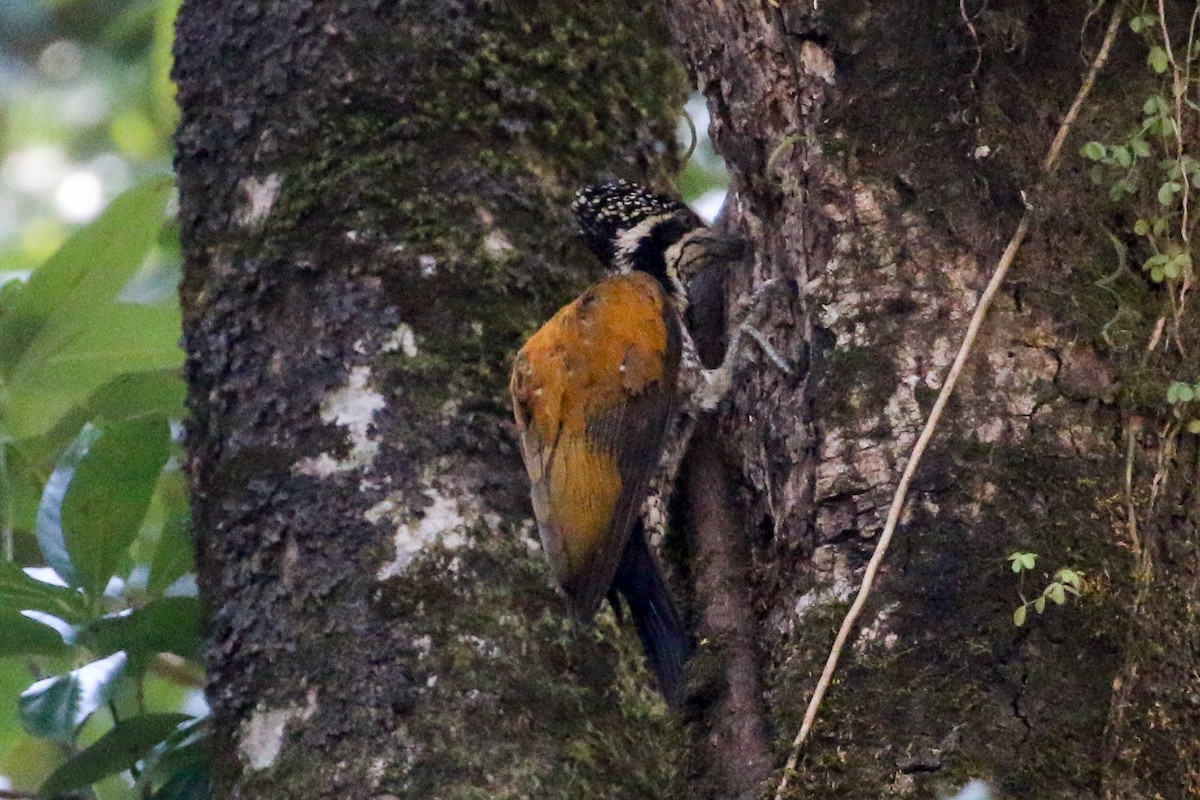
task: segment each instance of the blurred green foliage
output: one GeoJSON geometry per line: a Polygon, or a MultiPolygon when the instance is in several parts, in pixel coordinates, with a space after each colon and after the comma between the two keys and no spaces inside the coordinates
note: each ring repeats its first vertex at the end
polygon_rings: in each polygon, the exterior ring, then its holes
{"type": "Polygon", "coordinates": [[[160,235],[173,182],[159,177],[128,189],[23,281],[11,281],[0,294],[0,438],[4,469],[0,476],[5,560],[0,562],[0,626],[7,632],[0,650],[0,700],[16,704],[16,714],[0,713],[0,771],[17,791],[38,791],[46,797],[87,786],[97,798],[203,796],[204,785],[203,703],[193,696],[202,683],[200,614],[191,567],[187,498],[176,432],[183,413],[178,306],[174,296],[147,302],[129,291],[160,235]]]}
{"type": "Polygon", "coordinates": [[[729,184],[729,179],[723,159],[717,154],[708,133],[710,117],[704,98],[698,93],[694,93],[686,104],[677,132],[677,140],[684,154],[688,156],[684,170],[678,180],[680,194],[707,221],[711,221],[721,209],[729,184]]]}
{"type": "Polygon", "coordinates": [[[169,74],[172,22],[179,0],[0,0],[0,278],[32,269],[57,249],[75,225],[91,220],[107,202],[133,184],[170,169],[170,139],[177,117],[169,74]]]}
{"type": "Polygon", "coordinates": [[[172,201],[169,137],[177,117],[168,73],[175,0],[133,0],[129,2],[0,0],[0,398],[0,651],[0,786],[13,796],[53,796],[80,791],[99,800],[126,798],[202,798],[208,793],[200,614],[193,578],[187,495],[178,432],[184,412],[178,299],[179,247],[168,209],[172,201]]]}

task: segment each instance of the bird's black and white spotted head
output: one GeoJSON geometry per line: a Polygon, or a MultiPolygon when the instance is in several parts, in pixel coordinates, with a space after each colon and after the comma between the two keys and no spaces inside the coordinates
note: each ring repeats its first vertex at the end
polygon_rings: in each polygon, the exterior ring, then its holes
{"type": "Polygon", "coordinates": [[[678,244],[690,232],[704,228],[702,221],[681,201],[650,192],[640,185],[622,180],[585,187],[578,192],[572,206],[583,232],[588,247],[610,267],[619,271],[640,270],[653,275],[671,295],[682,298],[683,291],[676,265],[678,258],[678,244]]]}

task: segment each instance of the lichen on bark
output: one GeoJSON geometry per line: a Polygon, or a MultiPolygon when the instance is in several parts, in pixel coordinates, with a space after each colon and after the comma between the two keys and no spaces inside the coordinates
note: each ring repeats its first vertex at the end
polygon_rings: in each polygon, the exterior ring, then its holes
{"type": "Polygon", "coordinates": [[[211,612],[209,662],[216,749],[214,796],[267,797],[672,797],[679,783],[680,730],[649,687],[628,632],[605,622],[588,631],[571,631],[531,534],[523,472],[512,442],[504,393],[508,360],[522,338],[600,270],[572,237],[566,209],[575,186],[616,175],[655,182],[674,168],[674,125],[685,87],[652,4],[440,1],[430,3],[224,2],[188,0],[179,15],[175,73],[183,116],[177,140],[185,266],[183,297],[191,418],[188,439],[201,594],[211,612]]]}
{"type": "MultiPolygon", "coordinates": [[[[672,2],[672,29],[713,109],[716,147],[727,159],[739,198],[728,224],[751,234],[758,246],[754,277],[791,277],[805,292],[791,312],[768,316],[763,330],[782,353],[807,353],[807,380],[791,382],[767,368],[739,383],[725,428],[729,449],[745,455],[730,481],[741,482],[755,567],[751,575],[777,760],[783,762],[853,587],[874,545],[896,481],[954,354],[977,296],[1027,201],[1036,206],[1038,219],[921,469],[877,587],[816,724],[789,797],[935,796],[956,791],[969,778],[986,778],[1003,796],[1116,797],[1147,775],[1169,797],[1195,792],[1194,709],[1157,680],[1175,681],[1196,656],[1165,625],[1191,630],[1195,591],[1173,592],[1192,559],[1165,560],[1162,545],[1131,540],[1129,509],[1154,538],[1174,518],[1179,540],[1196,542],[1195,442],[1159,439],[1171,413],[1162,400],[1166,377],[1181,364],[1171,353],[1144,354],[1164,298],[1136,274],[1102,286],[1119,264],[1108,230],[1119,221],[1105,193],[1080,184],[1077,160],[1033,196],[1042,157],[1080,78],[1079,43],[1098,35],[1082,2],[1047,13],[1023,2],[986,10],[862,2],[816,7],[672,2]],[[1004,557],[1018,548],[1040,553],[1038,580],[1067,565],[1089,575],[1089,593],[1016,629],[1011,621],[1021,588],[1004,557]],[[1171,696],[1174,710],[1160,736],[1139,735],[1134,719],[1148,725],[1156,696],[1171,696]],[[1157,588],[1139,591],[1132,551],[1148,551],[1157,588]],[[1157,468],[1161,501],[1192,506],[1174,515],[1145,497],[1157,468]],[[1146,642],[1171,641],[1171,656],[1147,657],[1146,642]],[[1135,680],[1139,690],[1114,690],[1114,681],[1135,680]],[[1165,614],[1146,621],[1143,600],[1165,614]],[[1156,679],[1138,672],[1151,662],[1156,679]]],[[[1068,145],[1113,135],[1117,107],[1140,109],[1130,98],[1151,90],[1142,52],[1123,41],[1109,65],[1121,80],[1101,82],[1068,145]]]]}

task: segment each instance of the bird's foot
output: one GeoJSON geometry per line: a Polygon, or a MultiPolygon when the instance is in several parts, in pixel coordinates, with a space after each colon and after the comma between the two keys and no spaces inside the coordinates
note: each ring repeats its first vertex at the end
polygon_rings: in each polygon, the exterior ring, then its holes
{"type": "Polygon", "coordinates": [[[794,372],[786,360],[774,348],[757,327],[767,311],[769,295],[787,287],[789,282],[777,278],[765,282],[758,287],[745,304],[749,309],[728,343],[721,365],[713,369],[701,370],[701,379],[693,399],[699,409],[705,411],[714,410],[728,394],[732,387],[734,377],[744,364],[748,353],[747,340],[755,343],[769,362],[789,377],[794,372]]]}

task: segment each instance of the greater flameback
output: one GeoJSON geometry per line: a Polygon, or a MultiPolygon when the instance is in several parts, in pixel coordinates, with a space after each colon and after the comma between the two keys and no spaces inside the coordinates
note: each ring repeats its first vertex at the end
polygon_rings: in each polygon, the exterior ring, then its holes
{"type": "Polygon", "coordinates": [[[683,665],[692,647],[668,588],[647,545],[641,511],[677,402],[677,383],[682,347],[680,315],[686,303],[677,265],[692,236],[708,230],[684,204],[653,194],[634,184],[618,181],[582,189],[573,206],[589,248],[617,273],[599,282],[553,316],[523,347],[515,359],[510,388],[524,461],[530,477],[533,507],[543,547],[576,622],[590,622],[604,596],[624,598],[662,693],[673,706],[680,702],[683,665]]]}

